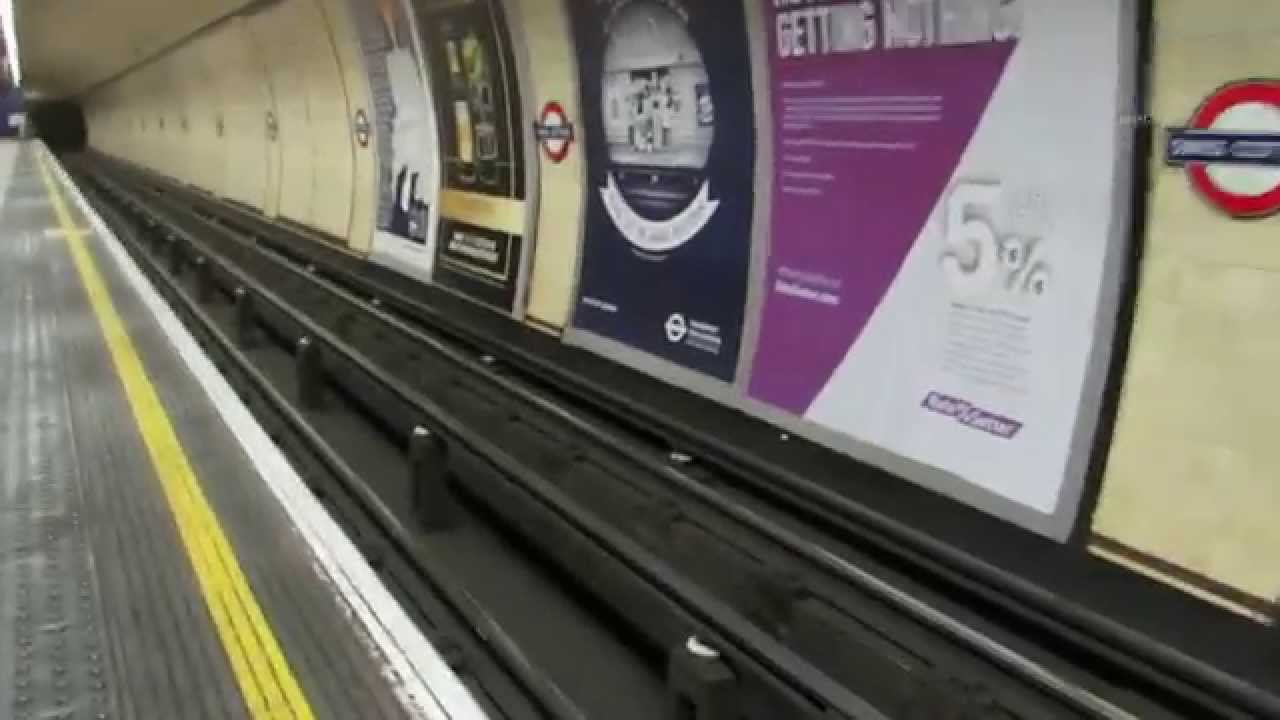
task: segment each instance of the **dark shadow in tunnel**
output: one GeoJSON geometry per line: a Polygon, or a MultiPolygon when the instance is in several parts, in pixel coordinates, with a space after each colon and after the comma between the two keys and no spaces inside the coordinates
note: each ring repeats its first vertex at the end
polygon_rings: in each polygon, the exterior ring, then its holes
{"type": "Polygon", "coordinates": [[[59,154],[64,153],[78,152],[84,149],[87,141],[87,130],[83,112],[79,103],[71,100],[30,101],[28,111],[28,125],[33,133],[44,140],[51,150],[59,154]]]}

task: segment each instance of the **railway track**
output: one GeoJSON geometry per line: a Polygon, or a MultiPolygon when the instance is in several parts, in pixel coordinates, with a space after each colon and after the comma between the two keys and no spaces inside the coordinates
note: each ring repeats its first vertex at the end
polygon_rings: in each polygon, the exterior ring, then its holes
{"type": "MultiPolygon", "coordinates": [[[[435,312],[315,244],[310,253],[278,233],[259,233],[229,213],[121,168],[82,159],[72,166],[133,250],[193,325],[217,325],[238,372],[296,407],[288,425],[326,446],[340,483],[392,533],[401,556],[434,558],[409,564],[426,577],[449,565],[448,595],[471,601],[457,621],[472,628],[496,628],[500,643],[485,631],[470,632],[497,678],[518,687],[521,703],[549,717],[628,717],[627,710],[612,711],[592,680],[632,667],[642,718],[696,708],[714,718],[1030,717],[1248,717],[1249,710],[1150,664],[1068,632],[1054,633],[1014,612],[1001,623],[895,564],[829,534],[745,483],[742,472],[667,428],[647,427],[624,408],[607,409],[524,355],[494,350],[459,336],[435,312]],[[561,592],[562,620],[599,628],[595,641],[575,648],[506,631],[492,612],[504,599],[473,590],[485,583],[457,566],[456,557],[488,558],[472,548],[455,553],[466,528],[483,528],[536,574],[561,592]]],[[[502,615],[519,625],[519,611],[502,615]]]]}

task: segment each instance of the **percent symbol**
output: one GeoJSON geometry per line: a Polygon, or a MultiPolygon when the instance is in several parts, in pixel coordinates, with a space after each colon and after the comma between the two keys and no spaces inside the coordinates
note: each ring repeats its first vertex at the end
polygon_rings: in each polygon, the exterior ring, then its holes
{"type": "Polygon", "coordinates": [[[1042,241],[1038,239],[1030,239],[1007,235],[1001,242],[999,253],[1000,260],[1007,274],[1005,285],[1007,290],[1040,297],[1046,294],[1049,288],[1051,277],[1051,268],[1047,260],[1043,258],[1042,241]]]}

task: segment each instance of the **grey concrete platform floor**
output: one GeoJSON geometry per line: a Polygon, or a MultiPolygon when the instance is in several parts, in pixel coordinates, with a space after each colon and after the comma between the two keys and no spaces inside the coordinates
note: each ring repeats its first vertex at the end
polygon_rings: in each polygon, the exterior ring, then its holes
{"type": "Polygon", "coordinates": [[[60,223],[40,145],[32,143],[0,143],[0,542],[0,717],[27,720],[58,718],[401,718],[408,714],[374,645],[360,627],[237,441],[83,216],[71,210],[75,232],[60,223]],[[199,514],[200,491],[183,493],[173,458],[160,458],[129,388],[73,250],[76,241],[99,274],[101,283],[185,457],[188,477],[198,480],[209,515],[199,514]],[[237,592],[236,565],[245,587],[237,592]]]}

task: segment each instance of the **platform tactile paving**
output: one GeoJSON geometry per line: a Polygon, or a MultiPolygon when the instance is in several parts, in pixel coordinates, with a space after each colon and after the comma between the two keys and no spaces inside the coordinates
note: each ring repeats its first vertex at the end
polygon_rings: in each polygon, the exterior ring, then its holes
{"type": "MultiPolygon", "coordinates": [[[[0,479],[0,616],[7,631],[0,634],[0,668],[5,671],[0,683],[0,716],[21,720],[109,719],[115,717],[90,542],[83,520],[80,474],[72,447],[70,420],[48,326],[38,323],[38,285],[48,278],[32,260],[37,244],[48,240],[27,231],[16,235],[10,231],[0,244],[0,283],[4,288],[4,311],[0,315],[0,366],[2,372],[4,470],[0,479]]],[[[43,191],[26,182],[10,184],[6,197],[14,199],[43,191]]],[[[13,228],[16,211],[8,207],[0,218],[6,228],[13,228]]],[[[19,203],[23,215],[40,208],[36,203],[19,203]]]]}

